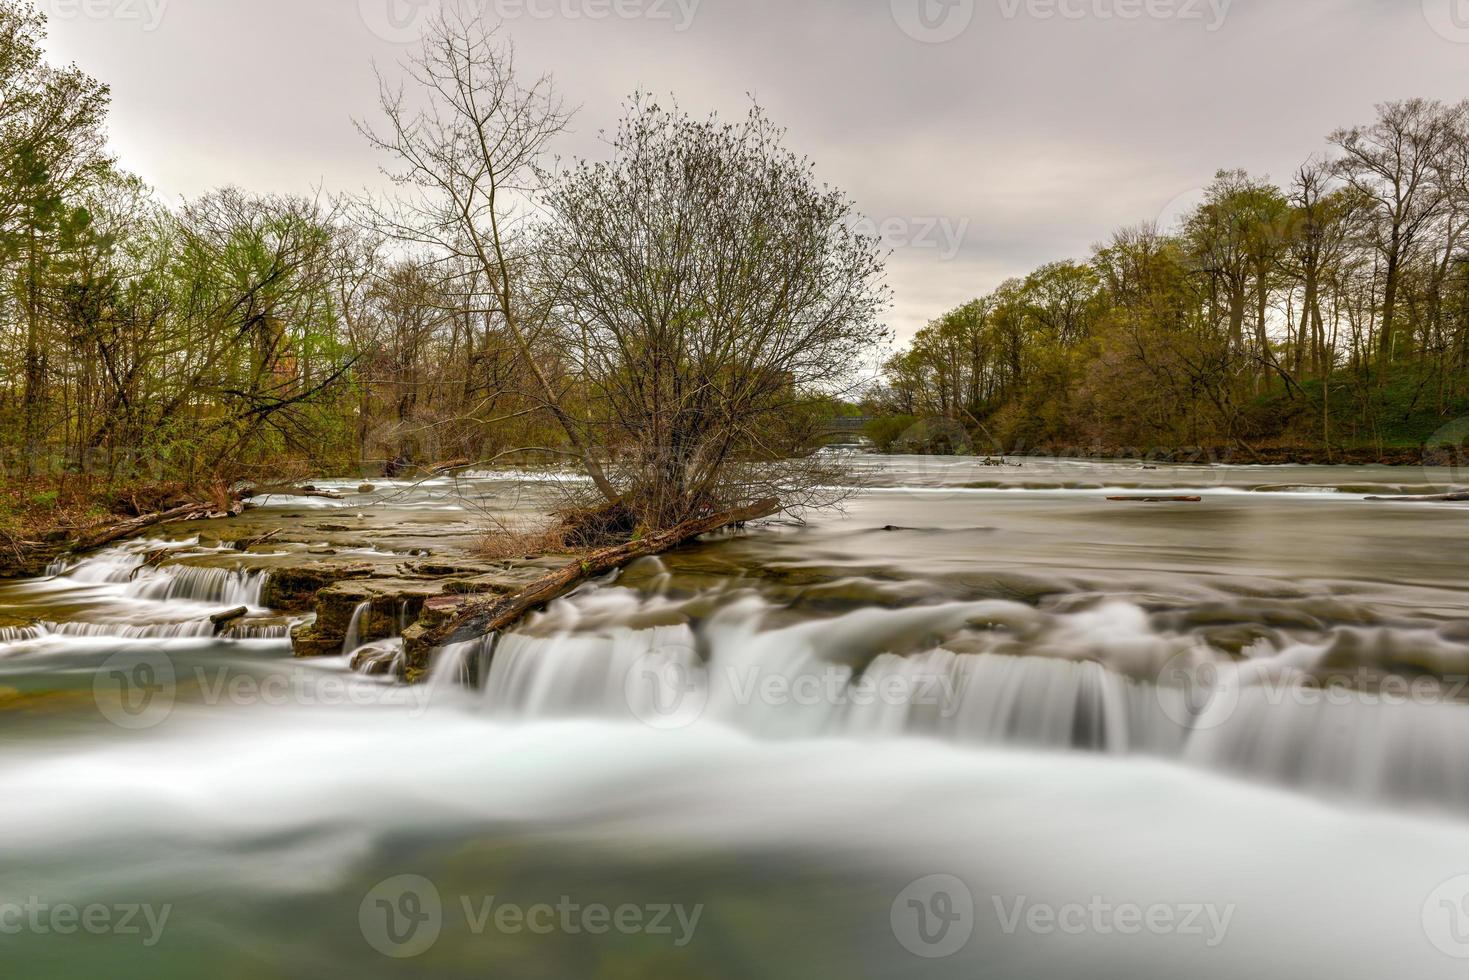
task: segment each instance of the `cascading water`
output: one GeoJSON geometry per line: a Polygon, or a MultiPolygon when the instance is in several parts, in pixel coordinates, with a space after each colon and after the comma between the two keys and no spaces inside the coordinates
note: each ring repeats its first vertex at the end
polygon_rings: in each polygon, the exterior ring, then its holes
{"type": "Polygon", "coordinates": [[[355,608],[344,636],[343,654],[349,656],[359,649],[362,644],[361,638],[371,615],[372,602],[365,602],[360,604],[355,608]]]}
{"type": "Polygon", "coordinates": [[[43,635],[98,638],[111,637],[126,639],[158,639],[204,637],[215,636],[217,626],[209,619],[169,624],[129,625],[110,623],[93,623],[75,622],[42,624],[43,635]]]}
{"type": "MultiPolygon", "coordinates": [[[[954,487],[1010,479],[968,460],[915,461],[920,480],[853,498],[846,514],[697,544],[560,600],[507,635],[445,648],[420,687],[349,672],[392,673],[403,657],[400,639],[361,643],[390,624],[363,613],[346,657],[295,660],[281,620],[252,613],[217,637],[202,634],[207,616],[234,610],[230,580],[179,571],[281,563],[165,542],[137,542],[67,566],[61,578],[0,585],[1,893],[67,903],[171,901],[178,907],[157,956],[83,937],[5,936],[7,968],[18,975],[70,972],[195,976],[228,961],[252,976],[280,971],[271,946],[290,930],[295,971],[391,978],[402,966],[366,941],[359,915],[406,874],[428,879],[442,896],[442,933],[412,966],[425,976],[584,975],[588,963],[637,976],[723,975],[768,962],[771,972],[959,978],[1330,976],[1339,980],[1450,980],[1463,969],[1424,934],[1444,884],[1469,871],[1469,776],[1455,761],[1469,713],[1451,679],[1469,670],[1460,509],[1377,505],[1360,493],[1256,494],[1236,485],[1183,508],[1113,506],[1095,491],[954,487]],[[502,901],[681,902],[706,905],[703,930],[686,950],[621,935],[488,936],[465,921],[463,898],[493,894],[502,901]],[[1110,903],[1211,903],[1235,918],[1217,948],[1187,935],[1040,935],[1002,925],[1017,899],[1062,908],[1099,897],[1110,903]],[[950,959],[917,959],[888,926],[914,886],[946,874],[973,892],[974,938],[950,959]],[[139,680],[154,700],[139,717],[108,687],[139,680]],[[1405,701],[1390,696],[1390,679],[1435,680],[1405,701]]],[[[1234,473],[1219,479],[1294,486],[1407,479],[1396,473],[1234,473]]],[[[1090,486],[1123,486],[1155,478],[1138,471],[1076,464],[1090,486]]],[[[1053,481],[1030,462],[1015,474],[1037,487],[1053,481]]],[[[521,488],[491,484],[484,495],[510,501],[521,488]]],[[[307,511],[293,501],[267,527],[307,511]]],[[[419,513],[450,504],[422,495],[419,513]]],[[[1190,488],[1193,469],[1165,481],[1190,488]]]]}
{"type": "Polygon", "coordinates": [[[178,551],[197,546],[197,542],[170,543],[142,540],[67,564],[58,563],[54,577],[74,584],[122,586],[120,596],[155,601],[181,600],[213,605],[260,607],[268,572],[258,569],[207,567],[183,564],[150,565],[147,556],[165,551],[178,551]]]}
{"type": "Polygon", "coordinates": [[[141,571],[126,589],[129,596],[155,600],[181,600],[220,605],[240,605],[256,608],[260,606],[267,572],[241,569],[227,569],[175,565],[141,571]]]}
{"type": "Polygon", "coordinates": [[[226,635],[232,638],[250,640],[285,640],[289,638],[291,626],[283,624],[258,624],[244,623],[231,626],[226,631],[226,635]]]}
{"type": "Polygon", "coordinates": [[[1271,664],[1300,663],[1300,645],[1277,654],[1267,646],[1255,647],[1252,672],[1240,672],[1199,645],[1195,637],[1156,631],[1143,609],[1115,604],[1054,614],[1008,602],[984,602],[859,612],[765,630],[760,624],[778,611],[753,598],[736,599],[698,625],[643,628],[622,625],[665,615],[678,604],[615,589],[589,590],[554,607],[530,631],[497,639],[460,644],[441,650],[437,679],[482,677],[481,703],[492,716],[514,721],[598,716],[674,730],[710,723],[732,726],[763,738],[922,736],[962,744],[1154,755],[1377,803],[1423,802],[1469,813],[1469,771],[1455,764],[1457,747],[1469,740],[1469,704],[1360,704],[1362,694],[1335,705],[1298,682],[1260,688],[1271,664]],[[1234,685],[1201,694],[1166,682],[1171,669],[1193,658],[1230,674],[1234,685]],[[926,645],[941,637],[970,653],[926,645]],[[1021,638],[1034,654],[1007,654],[1021,638]],[[1124,665],[1148,679],[1129,677],[1106,664],[1124,665]]]}

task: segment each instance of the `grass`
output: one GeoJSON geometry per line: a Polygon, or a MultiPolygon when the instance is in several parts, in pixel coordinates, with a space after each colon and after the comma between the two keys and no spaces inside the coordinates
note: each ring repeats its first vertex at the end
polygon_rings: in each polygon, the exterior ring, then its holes
{"type": "MultiPolygon", "coordinates": [[[[1344,371],[1330,379],[1328,422],[1333,447],[1414,450],[1432,443],[1450,424],[1469,417],[1469,397],[1462,389],[1441,404],[1437,380],[1421,371],[1415,364],[1394,365],[1383,384],[1380,380],[1364,382],[1344,371]]],[[[1306,446],[1322,444],[1322,406],[1326,393],[1322,379],[1304,382],[1292,398],[1281,388],[1253,400],[1246,413],[1250,439],[1306,446]]]]}
{"type": "Polygon", "coordinates": [[[0,569],[8,557],[19,559],[32,545],[62,545],[88,530],[110,522],[152,513],[191,499],[184,486],[176,483],[135,483],[111,484],[72,475],[58,477],[31,477],[9,478],[0,483],[0,569]]]}

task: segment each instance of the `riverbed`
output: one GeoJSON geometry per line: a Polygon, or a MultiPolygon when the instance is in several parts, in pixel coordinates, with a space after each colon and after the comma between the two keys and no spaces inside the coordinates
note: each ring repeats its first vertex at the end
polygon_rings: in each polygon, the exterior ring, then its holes
{"type": "MultiPolygon", "coordinates": [[[[1049,459],[996,467],[977,460],[856,456],[845,508],[716,538],[588,584],[507,636],[444,650],[429,683],[411,688],[349,670],[359,646],[350,635],[340,657],[292,660],[288,617],[260,605],[270,554],[235,555],[198,527],[171,528],[0,589],[0,946],[9,976],[218,977],[1087,977],[1461,977],[1469,946],[1469,591],[1464,574],[1469,506],[1370,499],[1437,492],[1464,482],[1451,470],[1368,467],[1198,467],[1049,459]],[[208,617],[237,605],[251,612],[219,637],[208,617]],[[195,572],[149,563],[160,552],[196,556],[195,572]],[[1113,497],[1198,498],[1157,504],[1113,497]]],[[[536,512],[555,498],[556,476],[489,473],[417,484],[387,483],[347,499],[273,498],[247,518],[259,527],[317,525],[323,548],[402,554],[462,548],[483,516],[536,512]]]]}

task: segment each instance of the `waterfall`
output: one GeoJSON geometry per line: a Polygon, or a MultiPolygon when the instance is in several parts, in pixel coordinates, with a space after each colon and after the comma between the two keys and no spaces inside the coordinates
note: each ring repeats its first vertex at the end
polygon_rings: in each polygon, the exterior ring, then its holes
{"type": "Polygon", "coordinates": [[[364,627],[369,624],[372,605],[370,601],[359,604],[355,609],[344,637],[343,654],[349,656],[362,647],[361,638],[364,632],[364,627]]]}
{"type": "Polygon", "coordinates": [[[197,541],[167,542],[144,540],[129,543],[74,562],[61,561],[53,565],[49,572],[67,581],[85,585],[119,585],[124,597],[158,601],[181,600],[213,605],[260,607],[268,574],[267,570],[216,568],[177,564],[154,567],[148,563],[148,556],[163,551],[176,551],[197,546],[197,541]]]}
{"type": "Polygon", "coordinates": [[[42,626],[47,634],[58,636],[100,638],[144,639],[161,638],[159,639],[209,637],[215,635],[216,626],[209,618],[179,623],[138,625],[75,622],[61,623],[47,623],[42,626]]]}
{"type": "Polygon", "coordinates": [[[1322,793],[1369,801],[1385,799],[1469,810],[1469,772],[1463,764],[1462,747],[1469,742],[1469,704],[1395,701],[1368,694],[1345,696],[1315,688],[1251,686],[1241,691],[1237,705],[1217,725],[1195,732],[1187,746],[1185,758],[1203,767],[1232,771],[1286,785],[1305,787],[1322,793]]]}
{"type": "Polygon", "coordinates": [[[156,569],[144,569],[127,585],[126,594],[132,597],[155,600],[185,600],[214,605],[260,607],[268,572],[255,570],[211,568],[181,565],[172,565],[156,569]]]}
{"type": "Polygon", "coordinates": [[[40,638],[45,635],[45,628],[38,626],[10,627],[0,627],[0,643],[18,643],[29,642],[40,638]]]}
{"type": "Polygon", "coordinates": [[[245,623],[232,626],[226,630],[226,636],[232,639],[245,640],[281,640],[288,639],[290,634],[290,626],[283,624],[251,624],[245,623]]]}
{"type": "MultiPolygon", "coordinates": [[[[593,716],[641,720],[671,727],[707,718],[766,736],[929,736],[962,743],[1015,745],[1055,749],[1075,748],[1105,752],[1178,752],[1187,733],[1169,719],[1154,691],[1096,664],[1027,657],[959,655],[942,649],[907,657],[881,655],[864,671],[819,662],[793,650],[756,664],[715,653],[706,665],[695,651],[699,640],[686,626],[641,631],[619,630],[608,636],[504,637],[493,659],[482,699],[494,714],[516,718],[593,716]]],[[[470,643],[442,652],[441,661],[465,662],[470,643]]]]}
{"type": "Polygon", "coordinates": [[[1202,767],[1359,799],[1421,802],[1469,811],[1469,770],[1455,763],[1455,747],[1469,742],[1469,705],[1453,702],[1376,703],[1369,691],[1354,691],[1335,703],[1311,688],[1301,669],[1331,649],[1291,646],[1277,653],[1267,644],[1246,650],[1246,670],[1219,664],[1226,675],[1240,679],[1202,713],[1190,710],[1189,690],[1152,682],[1173,650],[1214,664],[1218,655],[1196,645],[1193,637],[1161,634],[1138,607],[1111,605],[1076,611],[1049,612],[993,602],[854,612],[820,621],[762,630],[769,606],[740,597],[696,624],[639,628],[650,609],[670,610],[659,596],[633,602],[625,591],[615,599],[594,592],[562,601],[517,634],[445,647],[436,660],[432,684],[474,683],[479,704],[492,716],[518,721],[586,717],[631,721],[673,730],[710,722],[769,738],[879,738],[917,736],[967,745],[1154,755],[1202,767]],[[1138,667],[1148,662],[1159,664],[1139,679],[1109,665],[1138,667]],[[1285,664],[1288,683],[1261,683],[1285,664]],[[952,650],[941,637],[957,632],[963,635],[952,650]]]}

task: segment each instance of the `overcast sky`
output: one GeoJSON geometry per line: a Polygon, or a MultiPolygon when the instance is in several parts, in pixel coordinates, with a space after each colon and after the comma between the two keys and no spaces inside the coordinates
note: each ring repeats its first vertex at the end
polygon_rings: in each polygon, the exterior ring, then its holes
{"type": "MultiPolygon", "coordinates": [[[[1370,120],[1374,102],[1420,95],[1454,101],[1469,97],[1469,0],[444,0],[502,16],[526,69],[552,72],[569,101],[583,106],[564,151],[599,155],[598,131],[613,126],[623,97],[639,88],[676,95],[690,111],[741,114],[751,93],[789,130],[792,147],[816,160],[820,176],[850,193],[897,249],[888,269],[897,302],[890,321],[901,339],[946,310],[1046,261],[1083,256],[1115,227],[1174,215],[1223,167],[1242,167],[1283,181],[1338,126],[1370,120]]],[[[113,86],[112,142],[124,163],[172,199],[232,183],[258,192],[356,188],[377,183],[376,162],[353,129],[352,117],[371,117],[374,102],[373,59],[390,67],[436,0],[39,0],[51,17],[53,55],[76,63],[113,86]]]]}

